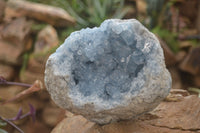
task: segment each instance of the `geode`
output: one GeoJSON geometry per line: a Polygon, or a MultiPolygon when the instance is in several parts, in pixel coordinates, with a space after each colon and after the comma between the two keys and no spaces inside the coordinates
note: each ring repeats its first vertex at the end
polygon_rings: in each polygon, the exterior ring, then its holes
{"type": "Polygon", "coordinates": [[[72,33],[58,49],[49,58],[46,65],[45,74],[45,82],[47,89],[55,103],[61,107],[70,111],[76,114],[80,114],[91,121],[101,124],[105,124],[116,121],[135,118],[155,108],[168,94],[171,87],[171,77],[165,65],[163,51],[156,37],[144,27],[141,23],[134,19],[125,20],[113,19],[105,20],[99,27],[83,29],[72,33]]]}

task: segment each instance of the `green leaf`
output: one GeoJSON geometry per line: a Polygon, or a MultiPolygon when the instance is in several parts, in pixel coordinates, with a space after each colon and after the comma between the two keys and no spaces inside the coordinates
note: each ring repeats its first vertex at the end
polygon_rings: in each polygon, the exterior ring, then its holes
{"type": "Polygon", "coordinates": [[[198,93],[198,97],[200,98],[200,89],[198,88],[189,88],[188,91],[190,91],[198,93]]]}
{"type": "Polygon", "coordinates": [[[73,16],[75,17],[78,22],[79,23],[83,25],[87,25],[87,22],[79,16],[76,12],[76,11],[73,10],[70,5],[67,1],[63,2],[65,1],[60,2],[67,7],[65,8],[68,9],[69,13],[73,16]]]}
{"type": "MultiPolygon", "coordinates": [[[[124,5],[124,0],[121,0],[119,4],[118,3],[118,7],[116,11],[115,12],[114,16],[112,17],[117,18],[118,18],[122,17],[124,13],[122,13],[122,12],[124,5]]],[[[119,1],[114,1],[117,2],[119,1]]]]}
{"type": "Polygon", "coordinates": [[[59,7],[63,8],[63,9],[67,10],[68,13],[75,18],[77,23],[76,24],[74,27],[74,29],[78,30],[81,28],[99,26],[100,22],[101,24],[105,19],[114,18],[121,18],[126,14],[128,9],[125,9],[124,6],[124,1],[126,0],[70,0],[46,0],[27,0],[30,1],[37,1],[41,3],[44,3],[59,7]]]}
{"type": "Polygon", "coordinates": [[[177,53],[179,50],[178,42],[176,38],[177,38],[177,34],[170,32],[170,31],[158,26],[153,29],[152,30],[153,33],[159,35],[167,44],[171,50],[175,53],[177,53]]]}
{"type": "Polygon", "coordinates": [[[8,133],[8,132],[2,129],[0,129],[0,133],[8,133]]]}
{"type": "Polygon", "coordinates": [[[104,18],[104,13],[103,8],[100,2],[100,0],[94,0],[94,5],[97,11],[100,18],[104,18]]]}
{"type": "Polygon", "coordinates": [[[131,8],[127,7],[125,8],[120,12],[114,15],[114,18],[116,18],[120,19],[124,17],[130,9],[131,8]]]}
{"type": "Polygon", "coordinates": [[[6,126],[8,124],[4,121],[0,120],[0,127],[6,126]]]}

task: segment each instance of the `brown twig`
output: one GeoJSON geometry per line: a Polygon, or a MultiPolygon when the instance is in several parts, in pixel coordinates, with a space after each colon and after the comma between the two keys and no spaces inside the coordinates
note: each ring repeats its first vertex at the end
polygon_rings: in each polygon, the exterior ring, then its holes
{"type": "Polygon", "coordinates": [[[1,104],[5,104],[11,102],[12,102],[24,96],[29,94],[43,89],[42,84],[42,82],[38,80],[36,80],[32,86],[25,90],[19,93],[14,97],[8,100],[7,100],[1,104]]]}

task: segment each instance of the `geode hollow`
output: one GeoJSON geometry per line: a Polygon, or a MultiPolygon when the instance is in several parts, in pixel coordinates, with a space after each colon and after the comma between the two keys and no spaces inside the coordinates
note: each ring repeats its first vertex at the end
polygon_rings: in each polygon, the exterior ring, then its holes
{"type": "Polygon", "coordinates": [[[58,49],[49,58],[46,65],[45,74],[45,82],[47,89],[55,103],[61,107],[70,111],[76,114],[80,114],[91,121],[101,124],[105,124],[116,121],[134,118],[155,108],[168,94],[171,87],[171,77],[165,65],[163,51],[156,37],[150,32],[138,21],[134,19],[125,20],[113,19],[105,20],[99,27],[83,29],[72,33],[58,49]]]}

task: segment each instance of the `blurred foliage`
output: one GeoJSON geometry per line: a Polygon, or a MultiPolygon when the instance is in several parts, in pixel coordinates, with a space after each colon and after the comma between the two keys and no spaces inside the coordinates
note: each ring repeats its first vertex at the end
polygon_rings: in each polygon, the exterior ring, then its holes
{"type": "Polygon", "coordinates": [[[162,28],[158,26],[153,29],[152,30],[153,33],[158,35],[167,43],[171,50],[175,53],[177,53],[179,49],[179,44],[177,40],[177,34],[173,33],[166,29],[162,28]]]}
{"type": "Polygon", "coordinates": [[[71,15],[75,17],[80,27],[80,28],[85,27],[90,27],[99,26],[105,19],[112,18],[123,18],[126,13],[128,12],[128,8],[124,8],[124,0],[83,0],[85,1],[79,0],[71,0],[71,2],[65,1],[60,1],[62,5],[66,5],[65,8],[71,15]]]}
{"type": "Polygon", "coordinates": [[[191,46],[198,47],[199,47],[199,41],[194,39],[195,40],[190,40],[187,42],[189,42],[193,45],[191,46]]]}
{"type": "Polygon", "coordinates": [[[198,93],[198,97],[200,98],[200,89],[198,88],[190,88],[187,90],[193,92],[198,93]]]}
{"type": "Polygon", "coordinates": [[[147,6],[147,14],[150,18],[150,22],[149,27],[151,29],[155,27],[158,23],[158,20],[161,12],[163,8],[164,2],[166,0],[146,0],[147,6]]]}
{"type": "Polygon", "coordinates": [[[8,132],[0,128],[0,133],[8,133],[8,132]]]}
{"type": "Polygon", "coordinates": [[[4,121],[0,120],[0,127],[3,127],[7,125],[8,124],[4,121]]]}
{"type": "Polygon", "coordinates": [[[44,23],[36,23],[36,22],[32,24],[31,31],[35,32],[39,32],[41,30],[48,25],[44,23]]]}
{"type": "Polygon", "coordinates": [[[67,11],[76,19],[78,28],[81,28],[99,26],[105,19],[112,18],[123,18],[126,13],[128,12],[129,8],[124,8],[124,0],[28,0],[30,1],[42,3],[60,7],[66,10],[67,11]]]}
{"type": "MultiPolygon", "coordinates": [[[[60,43],[63,43],[64,39],[72,32],[76,30],[80,30],[81,28],[99,26],[105,19],[114,18],[118,18],[120,19],[124,17],[124,15],[131,9],[124,6],[125,0],[27,0],[29,1],[41,3],[50,5],[60,7],[64,9],[71,15],[75,18],[77,22],[76,26],[72,27],[62,28],[57,28],[60,43]]],[[[171,22],[171,19],[170,8],[176,1],[177,0],[172,1],[158,0],[146,0],[147,6],[147,14],[150,20],[148,25],[146,25],[152,32],[159,35],[168,45],[172,50],[174,53],[178,52],[178,47],[177,34],[172,32],[166,28],[167,23],[171,22]]],[[[44,25],[42,24],[40,25],[36,25],[32,28],[36,30],[41,29],[44,25]]]]}
{"type": "Polygon", "coordinates": [[[170,9],[175,3],[176,5],[176,0],[168,0],[170,1],[162,0],[146,0],[147,6],[147,14],[149,18],[149,23],[147,27],[149,27],[149,29],[152,29],[156,27],[157,26],[168,28],[170,28],[166,26],[172,25],[170,25],[172,21],[172,13],[170,9]]]}
{"type": "Polygon", "coordinates": [[[23,61],[20,71],[20,75],[22,75],[25,71],[28,65],[29,60],[30,52],[25,52],[23,55],[23,61]]]}
{"type": "Polygon", "coordinates": [[[78,24],[74,27],[70,27],[63,29],[58,29],[58,32],[60,40],[64,41],[65,38],[72,32],[76,30],[78,30],[82,28],[98,26],[106,19],[113,18],[119,18],[119,19],[123,18],[130,8],[126,7],[125,9],[124,4],[125,0],[27,0],[29,1],[41,3],[50,5],[60,7],[64,9],[71,15],[76,19],[77,23],[78,24]]]}
{"type": "Polygon", "coordinates": [[[172,18],[172,13],[170,9],[176,2],[176,0],[167,1],[163,0],[146,0],[147,6],[147,14],[150,20],[148,25],[147,26],[153,33],[159,35],[166,43],[173,52],[176,53],[179,51],[179,43],[177,39],[178,37],[178,33],[174,32],[172,32],[173,27],[172,26],[173,21],[172,18]]]}
{"type": "Polygon", "coordinates": [[[32,54],[31,57],[35,58],[39,58],[44,57],[47,55],[49,55],[55,52],[56,50],[60,45],[59,45],[57,46],[56,46],[50,49],[51,50],[46,50],[42,52],[36,54],[32,54]]]}
{"type": "Polygon", "coordinates": [[[9,133],[3,129],[1,128],[4,127],[8,124],[4,121],[0,120],[0,133],[9,133]]]}

